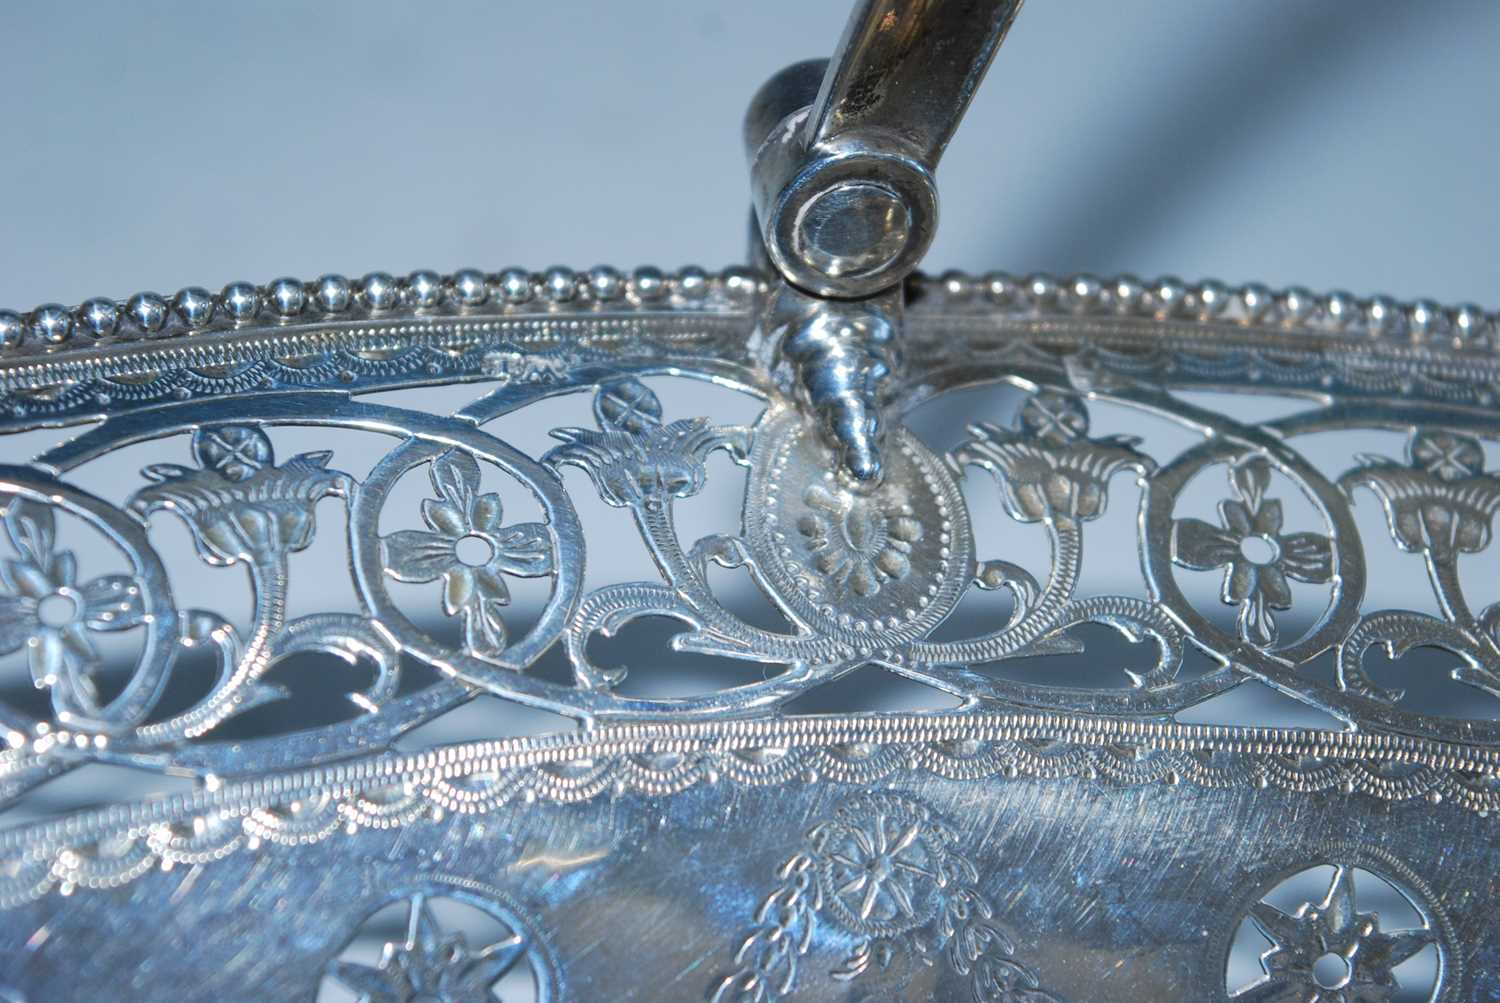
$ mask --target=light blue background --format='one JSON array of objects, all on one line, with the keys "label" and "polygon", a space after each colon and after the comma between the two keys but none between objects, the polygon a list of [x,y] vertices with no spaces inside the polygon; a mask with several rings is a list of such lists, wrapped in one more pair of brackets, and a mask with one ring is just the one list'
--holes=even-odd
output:
[{"label": "light blue background", "polygon": [[[0,304],[21,310],[42,302],[296,275],[454,267],[728,264],[742,255],[747,193],[738,122],[751,92],[779,66],[830,52],[849,10],[842,0],[563,2],[78,3],[8,0],[0,10]],[[1500,4],[1485,1],[1391,2],[1057,0],[1027,4],[939,172],[945,217],[928,268],[1166,273],[1494,304],[1500,216],[1495,98],[1500,92]]]}]

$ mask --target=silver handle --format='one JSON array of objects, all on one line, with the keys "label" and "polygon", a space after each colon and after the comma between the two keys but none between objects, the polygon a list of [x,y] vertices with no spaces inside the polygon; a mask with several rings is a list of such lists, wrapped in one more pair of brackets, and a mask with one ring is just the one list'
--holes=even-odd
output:
[{"label": "silver handle", "polygon": [[860,298],[890,287],[911,271],[930,245],[937,226],[937,194],[932,172],[1021,5],[1021,0],[859,0],[831,61],[796,64],[776,76],[757,94],[746,120],[746,138],[752,160],[752,189],[759,230],[771,261],[792,284],[823,297]]}]

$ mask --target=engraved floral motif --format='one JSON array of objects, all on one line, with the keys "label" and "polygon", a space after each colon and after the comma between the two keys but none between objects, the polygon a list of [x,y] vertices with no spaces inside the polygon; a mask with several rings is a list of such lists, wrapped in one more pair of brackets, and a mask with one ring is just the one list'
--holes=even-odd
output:
[{"label": "engraved floral motif", "polygon": [[942,878],[937,871],[936,854],[923,818],[908,811],[900,803],[875,805],[872,817],[859,819],[858,824],[837,824],[824,836],[826,894],[844,921],[858,932],[894,933],[909,929],[929,919],[936,906],[934,898]]},{"label": "engraved floral motif", "polygon": [[1405,464],[1382,457],[1362,454],[1363,465],[1345,474],[1339,482],[1348,490],[1363,486],[1374,492],[1384,505],[1392,535],[1402,550],[1431,554],[1436,561],[1448,560],[1460,553],[1476,553],[1486,548],[1491,541],[1493,517],[1500,506],[1500,477],[1483,471],[1484,451],[1478,439],[1468,435],[1440,430],[1416,429],[1408,439]]},{"label": "engraved floral motif", "polygon": [[1405,930],[1385,931],[1375,913],[1356,910],[1354,867],[1338,865],[1324,898],[1317,902],[1304,902],[1290,914],[1262,900],[1250,907],[1249,920],[1273,945],[1260,956],[1265,978],[1233,995],[1231,999],[1246,1001],[1296,1000],[1300,1003],[1359,1003],[1392,999],[1401,987],[1394,969],[1437,940],[1433,931],[1426,927]]},{"label": "engraved floral motif", "polygon": [[280,466],[275,465],[272,445],[263,430],[251,425],[223,425],[200,429],[193,435],[191,447],[199,469],[166,463],[149,465],[141,473],[156,484],[137,491],[129,507],[142,515],[163,508],[176,512],[188,523],[201,557],[213,565],[227,565],[245,561],[260,565],[283,564],[288,553],[307,548],[315,532],[314,507],[326,495],[348,495],[354,483],[348,475],[327,469],[331,451],[301,453]]},{"label": "engraved floral motif", "polygon": [[429,477],[437,497],[422,500],[421,514],[429,530],[401,530],[383,538],[387,574],[403,582],[424,583],[443,580],[442,609],[448,617],[462,617],[466,647],[481,655],[499,655],[507,645],[507,632],[500,608],[510,603],[510,592],[502,576],[537,577],[549,574],[553,569],[552,542],[546,526],[540,522],[503,525],[503,505],[497,492],[479,492],[481,476],[477,461],[465,451],[448,450],[432,462]]},{"label": "engraved floral motif", "polygon": [[76,710],[95,718],[104,712],[93,678],[100,666],[100,656],[89,636],[90,632],[123,630],[142,624],[144,612],[140,587],[132,576],[117,574],[101,576],[79,583],[76,558],[70,550],[56,548],[56,522],[52,507],[15,496],[2,499],[4,533],[16,556],[0,564],[0,654],[9,654],[25,647],[34,685],[50,690],[55,711],[60,715]]},{"label": "engraved floral motif", "polygon": [[406,937],[401,941],[384,943],[378,963],[371,965],[339,960],[329,964],[328,975],[359,995],[360,1003],[494,1003],[500,998],[492,992],[497,982],[520,963],[527,961],[531,944],[525,932],[515,928],[499,941],[474,949],[462,932],[444,932],[429,908],[426,894],[416,893],[409,898]]},{"label": "engraved floral motif", "polygon": [[712,1003],[777,1003],[793,994],[799,977],[799,959],[812,949],[820,915],[826,909],[835,925],[859,938],[852,950],[829,975],[840,982],[859,982],[861,1000],[899,1000],[919,967],[943,961],[966,982],[975,1003],[1059,1003],[1059,997],[1044,988],[1036,972],[1016,958],[1017,944],[996,920],[993,905],[978,891],[979,872],[955,846],[955,830],[919,800],[898,794],[868,792],[853,796],[808,832],[806,845],[780,868],[781,885],[766,899],[756,917],[757,926],[735,953],[736,970],[713,985]]},{"label": "engraved floral motif", "polygon": [[286,625],[289,554],[308,548],[315,534],[315,505],[326,496],[350,497],[355,487],[350,475],[326,468],[331,451],[303,452],[278,467],[267,433],[254,425],[230,424],[198,428],[190,439],[197,469],[169,463],[148,465],[141,474],[155,483],[137,491],[129,501],[129,509],[143,517],[162,508],[174,512],[186,522],[202,560],[215,566],[246,565],[256,600],[250,637],[242,649],[229,641],[234,632],[228,627],[213,630],[238,656],[202,701],[168,721],[153,725],[147,733],[154,742],[201,735],[232,715],[280,695],[279,689],[257,682],[271,666],[278,636]]},{"label": "engraved floral motif", "polygon": [[904,578],[912,569],[908,558],[913,544],[921,539],[924,531],[904,497],[888,488],[870,496],[833,490],[814,483],[804,492],[804,501],[813,510],[798,521],[798,531],[811,542],[812,565],[830,584],[847,585],[862,597],[878,593],[884,581]]},{"label": "engraved floral motif", "polygon": [[728,448],[741,460],[745,455],[744,443],[734,430],[711,426],[704,416],[663,423],[661,402],[651,390],[637,380],[628,378],[602,384],[593,404],[599,431],[573,427],[554,429],[551,434],[565,443],[548,451],[543,461],[553,466],[572,465],[587,471],[604,501],[616,507],[641,506],[658,510],[666,499],[688,497],[701,491],[706,480],[705,456],[715,448]]},{"label": "engraved floral motif", "polygon": [[1341,646],[1338,667],[1340,684],[1348,690],[1391,703],[1403,698],[1404,690],[1379,687],[1363,667],[1364,651],[1379,643],[1393,658],[1422,645],[1444,648],[1460,658],[1450,676],[1496,697],[1500,695],[1500,602],[1476,611],[1470,606],[1458,568],[1460,555],[1483,552],[1492,541],[1493,519],[1500,506],[1500,476],[1484,471],[1484,449],[1477,437],[1438,429],[1415,428],[1408,439],[1405,463],[1380,456],[1360,455],[1361,465],[1343,475],[1339,482],[1347,493],[1363,486],[1375,494],[1384,507],[1391,536],[1401,550],[1423,555],[1442,619],[1411,610],[1378,611],[1365,616]]},{"label": "engraved floral motif", "polygon": [[1225,569],[1221,595],[1226,604],[1239,606],[1238,625],[1240,636],[1258,647],[1271,646],[1277,639],[1277,626],[1272,610],[1290,610],[1292,599],[1288,578],[1319,585],[1331,580],[1333,572],[1332,544],[1328,537],[1308,532],[1284,533],[1281,500],[1265,497],[1272,476],[1268,461],[1255,456],[1229,468],[1229,480],[1236,497],[1219,502],[1220,527],[1195,518],[1177,519],[1172,526],[1171,551],[1173,562],[1194,570]]},{"label": "engraved floral motif", "polygon": [[975,465],[990,471],[999,479],[1007,508],[1015,519],[1033,522],[1063,517],[1073,520],[1094,520],[1106,510],[1108,480],[1125,468],[1150,473],[1155,463],[1136,448],[1140,440],[1130,436],[1089,437],[1089,416],[1082,402],[1074,396],[1043,390],[1027,400],[1020,412],[1018,429],[1008,429],[987,422],[969,426],[971,439],[953,451],[953,461],[957,466]]}]

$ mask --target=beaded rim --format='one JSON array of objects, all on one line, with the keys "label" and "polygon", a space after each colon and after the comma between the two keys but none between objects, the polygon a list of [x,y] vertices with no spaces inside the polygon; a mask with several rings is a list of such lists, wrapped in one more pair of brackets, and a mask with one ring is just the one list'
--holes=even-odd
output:
[{"label": "beaded rim", "polygon": [[[740,308],[769,288],[766,274],[735,266],[714,273],[692,265],[670,273],[646,265],[628,274],[604,265],[580,272],[560,266],[535,273],[512,267],[495,273],[465,268],[447,275],[421,269],[401,278],[375,271],[355,281],[332,273],[307,282],[283,277],[262,285],[233,281],[216,294],[200,287],[187,287],[169,298],[145,291],[121,301],[95,297],[73,308],[50,302],[24,313],[0,309],[0,356],[28,356],[96,345],[227,331],[252,325],[321,318],[458,314],[479,309],[494,310],[703,309]],[[1171,276],[1146,281],[1127,274],[1105,279],[1085,274],[1061,278],[1041,273],[1020,277],[999,271],[976,276],[950,270],[937,277],[916,275],[907,284],[914,307],[982,308],[1020,316],[1125,316],[1161,320],[1232,323],[1261,328],[1301,329],[1409,343],[1449,345],[1455,350],[1500,348],[1500,315],[1471,303],[1448,306],[1426,299],[1404,302],[1382,294],[1362,298],[1341,290],[1318,294],[1297,285],[1280,291],[1255,282],[1234,287],[1212,279],[1190,284]]]},{"label": "beaded rim", "polygon": [[1254,328],[1310,330],[1321,333],[1370,337],[1391,342],[1441,345],[1446,341],[1455,349],[1492,347],[1499,343],[1500,315],[1472,303],[1444,306],[1426,298],[1404,303],[1384,294],[1361,298],[1342,290],[1318,294],[1298,285],[1278,291],[1257,282],[1233,286],[1211,279],[1189,284],[1171,275],[1147,281],[1128,274],[1102,279],[1085,273],[1061,278],[1038,272],[1021,278],[1000,271],[977,276],[951,270],[935,278],[921,277],[917,291],[930,294],[946,309],[970,307],[1023,316],[1110,316],[1237,325]]},{"label": "beaded rim", "polygon": [[284,277],[259,286],[246,282],[230,282],[217,295],[201,287],[187,287],[169,298],[150,292],[138,293],[121,302],[97,297],[72,308],[51,302],[24,313],[0,309],[0,355],[31,355],[78,347],[177,337],[318,318],[355,318],[460,313],[478,308],[621,309],[682,309],[720,307],[748,299],[764,289],[764,278],[747,268],[729,268],[714,274],[692,265],[671,273],[647,265],[627,274],[604,265],[580,272],[558,266],[536,274],[515,267],[492,273],[466,268],[447,275],[423,269],[402,277],[375,271],[355,281],[331,272],[308,282]]}]

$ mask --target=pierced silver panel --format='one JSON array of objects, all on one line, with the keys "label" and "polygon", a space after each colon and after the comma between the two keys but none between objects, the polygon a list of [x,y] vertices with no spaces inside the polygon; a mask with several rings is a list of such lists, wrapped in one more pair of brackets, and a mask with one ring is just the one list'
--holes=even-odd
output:
[{"label": "pierced silver panel", "polygon": [[[857,485],[754,351],[770,289],[755,273],[694,270],[389,277],[184,292],[160,321],[144,300],[32,311],[0,358],[0,424],[13,435],[0,475],[1,792],[12,824],[0,831],[0,985],[16,999],[148,998],[168,983],[182,999],[474,1000],[589,999],[1084,1001],[1102,999],[1470,1000],[1498,995],[1494,810],[1500,806],[1500,621],[1490,545],[1499,498],[1494,318],[1476,310],[1160,282],[947,277],[912,281],[905,316],[908,358],[878,485]],[[1266,727],[1274,700],[1308,726]]]}]

